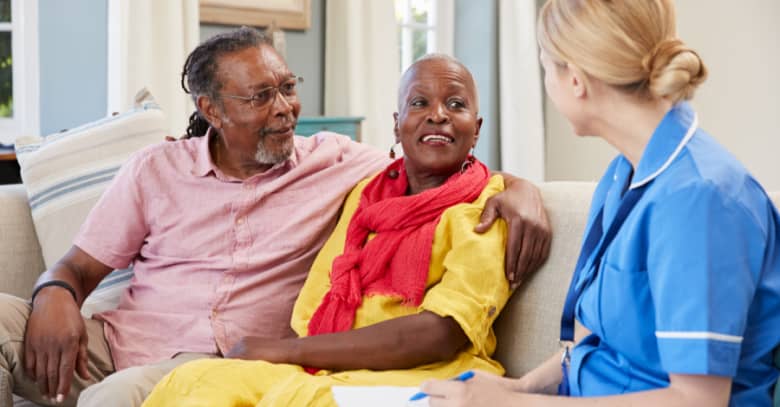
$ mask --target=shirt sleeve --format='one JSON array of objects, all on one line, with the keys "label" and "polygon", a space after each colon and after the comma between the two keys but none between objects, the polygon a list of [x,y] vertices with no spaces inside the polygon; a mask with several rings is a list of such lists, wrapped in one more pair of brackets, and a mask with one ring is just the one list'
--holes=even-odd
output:
[{"label": "shirt sleeve", "polygon": [[749,308],[756,290],[766,245],[764,232],[755,218],[740,204],[710,185],[684,187],[658,204],[649,220],[651,240],[648,253],[648,275],[655,312],[656,335],[661,362],[667,373],[714,375],[732,377],[736,374],[744,331],[746,327]]},{"label": "shirt sleeve", "polygon": [[[433,255],[431,261],[442,261],[445,270],[440,281],[428,289],[420,308],[444,317],[452,317],[460,326],[478,352],[488,354],[492,353],[495,339],[492,330],[492,325],[510,296],[510,290],[505,274],[504,262],[506,242],[506,224],[500,219],[484,234],[474,233],[474,227],[478,224],[486,196],[494,194],[499,191],[495,189],[489,194],[483,194],[478,205],[460,205],[445,212],[436,230]],[[448,241],[450,245],[442,258],[436,258],[436,241]],[[496,188],[493,180],[487,188]],[[502,181],[499,189],[503,189]]]},{"label": "shirt sleeve", "polygon": [[356,184],[361,180],[371,176],[382,170],[393,162],[389,158],[387,153],[364,143],[357,142],[346,136],[335,133],[324,131],[315,135],[320,141],[326,138],[331,138],[338,144],[342,154],[340,159],[349,165],[349,166],[356,174],[358,178],[353,181],[352,185]]},{"label": "shirt sleeve", "polygon": [[145,155],[141,155],[142,151],[129,159],[120,169],[97,203],[90,212],[85,222],[74,239],[74,244],[94,258],[107,266],[118,269],[128,267],[140,251],[143,242],[149,231],[148,224],[145,217],[145,207],[140,184],[146,179],[141,172]]}]

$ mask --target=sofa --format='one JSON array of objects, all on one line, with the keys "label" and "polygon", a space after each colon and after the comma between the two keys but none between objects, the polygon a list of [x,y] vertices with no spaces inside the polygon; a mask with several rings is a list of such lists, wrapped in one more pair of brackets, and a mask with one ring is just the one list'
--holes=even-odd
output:
[{"label": "sofa", "polygon": [[[495,356],[505,366],[508,376],[517,377],[527,372],[547,358],[558,348],[559,319],[572,271],[577,259],[581,239],[585,225],[590,200],[595,184],[586,182],[550,182],[539,185],[553,230],[553,238],[550,256],[546,264],[521,287],[515,293],[495,324],[498,346]],[[0,206],[2,213],[0,222],[0,291],[23,297],[29,297],[36,278],[44,269],[44,262],[32,220],[30,207],[24,185],[0,185]],[[780,203],[780,192],[770,193],[776,205]]]}]

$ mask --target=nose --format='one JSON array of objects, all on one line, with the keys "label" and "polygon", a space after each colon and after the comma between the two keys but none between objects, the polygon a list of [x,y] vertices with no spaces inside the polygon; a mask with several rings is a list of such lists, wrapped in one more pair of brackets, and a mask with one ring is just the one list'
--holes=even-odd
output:
[{"label": "nose", "polygon": [[446,108],[443,104],[432,104],[429,113],[427,120],[431,123],[436,124],[440,124],[448,122],[449,119]]},{"label": "nose", "polygon": [[272,115],[281,115],[285,116],[289,115],[292,110],[292,104],[287,99],[279,90],[280,89],[275,89],[273,98],[271,102]]},{"label": "nose", "polygon": [[434,104],[436,105],[431,105],[431,108],[428,114],[428,123],[439,124],[447,123],[451,119],[447,114],[447,109],[443,105],[439,104]]}]

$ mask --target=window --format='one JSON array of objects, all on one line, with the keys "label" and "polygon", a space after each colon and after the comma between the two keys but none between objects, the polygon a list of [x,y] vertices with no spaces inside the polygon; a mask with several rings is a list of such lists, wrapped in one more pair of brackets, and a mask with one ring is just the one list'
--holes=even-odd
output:
[{"label": "window", "polygon": [[418,58],[428,53],[437,52],[452,55],[453,49],[453,36],[454,0],[395,0],[396,18],[398,22],[401,68],[402,72]]},{"label": "window", "polygon": [[28,134],[37,135],[39,127],[38,110],[38,70],[37,61],[38,55],[37,32],[37,1],[21,0],[0,0],[0,144],[13,144],[17,136]]}]

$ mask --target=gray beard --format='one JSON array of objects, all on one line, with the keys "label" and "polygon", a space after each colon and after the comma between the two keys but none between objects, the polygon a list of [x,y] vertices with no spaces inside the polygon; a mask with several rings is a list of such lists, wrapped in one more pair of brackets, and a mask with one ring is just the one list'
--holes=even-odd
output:
[{"label": "gray beard", "polygon": [[274,165],[285,161],[289,159],[293,152],[294,142],[293,138],[291,138],[288,143],[285,144],[281,150],[275,151],[270,151],[265,148],[263,139],[257,145],[257,150],[255,156],[255,160],[260,164],[267,164]]}]

